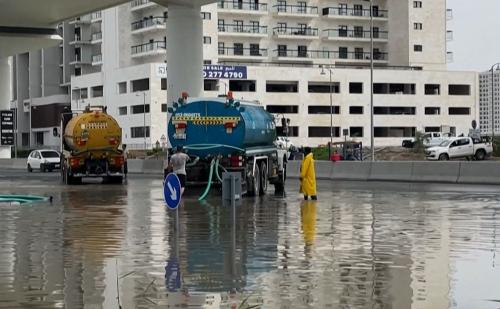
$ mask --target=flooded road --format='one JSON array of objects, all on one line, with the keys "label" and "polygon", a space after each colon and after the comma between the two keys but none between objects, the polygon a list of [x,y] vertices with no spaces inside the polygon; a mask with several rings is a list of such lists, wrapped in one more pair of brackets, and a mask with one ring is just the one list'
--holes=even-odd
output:
[{"label": "flooded road", "polygon": [[95,184],[67,187],[60,185],[56,176],[44,175],[31,178],[4,176],[0,179],[0,193],[53,195],[53,202],[26,206],[0,206],[0,308],[120,308],[170,308],[174,307],[233,308],[258,305],[262,308],[500,308],[500,193],[494,188],[477,193],[473,190],[453,192],[415,192],[423,189],[401,184],[334,185],[330,183],[320,184],[318,202],[303,202],[296,192],[299,184],[291,180],[286,198],[268,196],[258,199],[245,199],[235,212],[220,203],[220,198],[212,197],[205,203],[197,202],[197,195],[187,196],[179,212],[169,211],[164,206],[160,180],[144,177],[131,178],[125,186]]}]

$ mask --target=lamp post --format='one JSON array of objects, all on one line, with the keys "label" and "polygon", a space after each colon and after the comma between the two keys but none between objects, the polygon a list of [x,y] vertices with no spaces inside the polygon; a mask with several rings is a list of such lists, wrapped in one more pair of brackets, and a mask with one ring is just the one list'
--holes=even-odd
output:
[{"label": "lamp post", "polygon": [[499,71],[500,69],[500,63],[497,63],[493,65],[490,70],[491,72],[491,113],[492,139],[492,143],[494,143],[495,130],[494,123],[494,76],[495,66],[497,71]]},{"label": "lamp post", "polygon": [[[329,72],[329,90],[330,110],[330,143],[328,149],[328,153],[329,155],[328,160],[331,160],[331,148],[333,144],[333,96],[332,98],[333,93],[332,74],[332,70],[330,66],[327,68]],[[321,75],[325,75],[324,66],[320,67],[322,68]]]},{"label": "lamp post", "polygon": [[373,104],[374,106],[373,99],[373,77],[374,61],[373,57],[374,55],[373,51],[374,47],[373,34],[373,0],[370,0],[370,47],[371,45],[370,54],[370,119],[371,141],[371,160],[375,162],[375,156],[374,133],[374,111]]},{"label": "lamp post", "polygon": [[[144,146],[145,158],[146,156],[147,146],[147,142],[146,125],[146,91],[142,92],[143,98],[143,122],[144,140]],[[140,96],[140,94],[136,94],[136,96]]]}]

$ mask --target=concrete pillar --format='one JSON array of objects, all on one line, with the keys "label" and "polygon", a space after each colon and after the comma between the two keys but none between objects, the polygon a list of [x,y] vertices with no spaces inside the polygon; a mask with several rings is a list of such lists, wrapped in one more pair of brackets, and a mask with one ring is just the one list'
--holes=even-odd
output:
[{"label": "concrete pillar", "polygon": [[168,104],[170,104],[181,96],[181,91],[187,91],[190,97],[198,97],[202,95],[203,87],[203,79],[202,75],[203,65],[203,27],[200,6],[190,7],[174,5],[168,5],[167,34],[167,81],[168,85],[167,96]]},{"label": "concrete pillar", "polygon": [[[5,58],[0,58],[0,110],[10,110],[11,90],[10,84],[11,82],[11,75],[9,62],[7,57]],[[11,146],[0,146],[0,158],[3,159],[7,158],[11,158]]]}]

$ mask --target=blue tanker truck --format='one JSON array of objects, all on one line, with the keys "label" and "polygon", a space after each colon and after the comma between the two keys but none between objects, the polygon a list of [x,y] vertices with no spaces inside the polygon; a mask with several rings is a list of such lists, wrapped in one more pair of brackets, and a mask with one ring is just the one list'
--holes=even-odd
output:
[{"label": "blue tanker truck", "polygon": [[268,188],[268,184],[274,184],[276,191],[282,191],[284,187],[287,150],[276,147],[276,127],[273,116],[266,111],[259,103],[234,100],[230,97],[216,98],[202,98],[194,99],[184,97],[177,102],[168,110],[171,115],[168,125],[168,135],[172,148],[182,145],[191,159],[191,163],[187,167],[187,179],[188,185],[220,181],[220,175],[221,171],[240,172],[242,176],[243,193],[253,196],[265,194]]}]

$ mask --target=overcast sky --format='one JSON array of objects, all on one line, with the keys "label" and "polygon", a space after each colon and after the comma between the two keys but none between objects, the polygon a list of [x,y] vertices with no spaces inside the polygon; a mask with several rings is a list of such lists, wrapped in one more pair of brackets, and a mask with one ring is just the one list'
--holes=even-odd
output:
[{"label": "overcast sky", "polygon": [[448,7],[453,9],[453,20],[449,22],[448,30],[453,30],[454,34],[454,40],[448,44],[448,51],[454,51],[454,62],[449,65],[449,68],[455,70],[464,70],[485,71],[490,69],[492,65],[500,61],[500,0],[448,0]]}]

